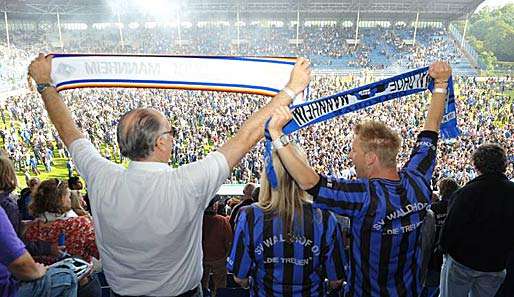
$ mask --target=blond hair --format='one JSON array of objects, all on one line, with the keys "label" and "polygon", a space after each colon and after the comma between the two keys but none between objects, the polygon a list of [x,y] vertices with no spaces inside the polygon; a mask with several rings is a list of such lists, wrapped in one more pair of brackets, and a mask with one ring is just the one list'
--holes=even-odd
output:
[{"label": "blond hair", "polygon": [[354,129],[354,133],[359,139],[365,152],[372,152],[376,154],[381,164],[386,167],[396,167],[396,160],[402,141],[399,135],[394,131],[383,123],[376,121],[367,121],[362,123],[357,124]]},{"label": "blond hair", "polygon": [[[265,212],[271,212],[282,218],[285,226],[286,234],[291,233],[294,223],[295,213],[301,218],[303,215],[303,204],[310,201],[309,197],[305,191],[301,189],[294,179],[289,174],[284,167],[276,151],[273,151],[272,158],[273,166],[277,176],[278,186],[276,189],[272,189],[264,168],[261,174],[259,198],[257,205],[262,208]],[[304,161],[307,162],[307,159],[305,155],[295,144],[291,143],[291,144]]]}]

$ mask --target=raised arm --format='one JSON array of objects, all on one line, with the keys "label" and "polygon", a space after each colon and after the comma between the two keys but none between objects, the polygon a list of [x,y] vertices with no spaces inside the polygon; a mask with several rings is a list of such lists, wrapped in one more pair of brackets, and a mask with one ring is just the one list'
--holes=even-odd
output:
[{"label": "raised arm", "polygon": [[[256,112],[249,118],[244,123],[236,135],[226,142],[219,150],[225,157],[229,165],[230,169],[239,163],[242,158],[263,136],[263,129],[265,122],[271,115],[273,111],[281,106],[287,106],[292,102],[292,98],[284,91],[281,91],[267,104]],[[309,60],[299,58],[292,71],[291,76],[286,88],[294,92],[294,94],[298,94],[306,88],[310,80],[311,69]]]},{"label": "raised arm", "polygon": [[[56,128],[60,137],[67,147],[76,139],[84,137],[77,127],[72,118],[71,113],[54,87],[46,87],[41,93],[42,98],[50,119]],[[34,61],[32,61],[29,67],[29,74],[37,84],[52,84],[51,75],[51,70],[52,56],[45,57],[42,53]]]},{"label": "raised arm", "polygon": [[431,64],[429,68],[429,74],[434,80],[435,89],[432,95],[431,102],[425,122],[423,130],[438,132],[442,119],[445,107],[445,102],[447,94],[442,92],[443,89],[446,90],[448,85],[448,80],[451,75],[451,69],[447,62],[438,61]]},{"label": "raised arm", "polygon": [[[277,150],[277,151],[282,162],[289,173],[302,189],[307,190],[316,186],[320,178],[318,174],[306,163],[302,159],[298,154],[298,153],[291,145],[287,145]],[[292,113],[287,106],[282,106],[275,109],[270,122],[269,127],[270,134],[273,141],[277,140],[283,133],[282,129],[287,122],[292,119]]]}]

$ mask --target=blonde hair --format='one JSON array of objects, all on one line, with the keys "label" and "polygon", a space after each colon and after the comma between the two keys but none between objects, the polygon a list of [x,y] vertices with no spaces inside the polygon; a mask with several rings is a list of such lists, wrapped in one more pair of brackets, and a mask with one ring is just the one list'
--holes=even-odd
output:
[{"label": "blonde hair", "polygon": [[364,152],[372,152],[376,154],[381,164],[386,167],[396,167],[396,160],[402,141],[399,135],[390,128],[381,122],[375,121],[365,121],[367,122],[360,123],[355,126],[354,132],[361,142]]},{"label": "blonde hair", "polygon": [[[300,219],[303,215],[303,204],[310,201],[310,199],[306,192],[300,188],[296,182],[285,169],[276,151],[273,151],[272,158],[273,166],[277,175],[278,186],[276,189],[272,189],[264,168],[262,172],[260,180],[260,191],[258,201],[258,206],[262,208],[265,212],[271,212],[281,217],[285,225],[286,234],[290,234],[293,228],[295,215],[297,213]],[[306,155],[294,143],[288,144],[293,147],[301,157],[306,164],[307,162]]]}]

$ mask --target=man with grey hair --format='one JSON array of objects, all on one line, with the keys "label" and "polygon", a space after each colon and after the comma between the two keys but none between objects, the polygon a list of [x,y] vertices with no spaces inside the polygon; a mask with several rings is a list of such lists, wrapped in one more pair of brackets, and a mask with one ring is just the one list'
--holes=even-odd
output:
[{"label": "man with grey hair", "polygon": [[514,183],[509,181],[505,174],[507,163],[505,150],[499,144],[484,144],[477,148],[472,157],[473,165],[479,175],[453,194],[453,203],[447,216],[441,234],[440,242],[444,255],[443,265],[441,273],[440,292],[440,297],[457,297],[472,296],[479,297],[494,296],[505,278],[507,261],[510,253],[514,252]]},{"label": "man with grey hair", "polygon": [[218,189],[229,176],[230,171],[241,159],[263,136],[264,123],[270,116],[273,109],[290,104],[293,96],[303,91],[310,81],[310,61],[300,58],[293,69],[287,86],[266,105],[252,115],[235,135],[216,151],[209,154],[202,160],[185,165],[175,169],[167,166],[172,150],[175,131],[167,119],[158,111],[150,108],[138,108],[127,113],[120,119],[118,127],[118,143],[122,154],[131,160],[127,169],[102,157],[89,140],[84,137],[75,124],[69,110],[51,83],[51,58],[41,54],[30,64],[29,73],[37,84],[50,118],[71,154],[79,172],[86,180],[95,226],[97,242],[105,274],[113,296],[201,296],[202,260],[201,236],[203,212]]}]

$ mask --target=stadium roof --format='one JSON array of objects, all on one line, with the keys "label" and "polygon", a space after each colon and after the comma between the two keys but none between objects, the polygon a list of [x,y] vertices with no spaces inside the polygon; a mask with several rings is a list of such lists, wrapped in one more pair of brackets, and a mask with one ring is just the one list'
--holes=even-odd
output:
[{"label": "stadium roof", "polygon": [[[359,11],[361,20],[396,20],[415,19],[417,11],[421,21],[449,21],[461,18],[474,11],[484,0],[375,0],[232,0],[161,0],[164,4],[159,9],[163,11],[169,10],[170,15],[174,15],[171,7],[179,5],[181,13],[185,18],[213,20],[233,20],[238,11],[242,20],[253,19],[295,19],[299,10],[301,19],[318,20],[354,20]],[[99,21],[113,15],[113,2],[122,3],[121,14],[127,17],[151,19],[150,15],[141,15],[141,3],[145,3],[145,0],[0,0],[0,11],[7,11],[11,18],[28,19],[53,15],[59,12],[62,17],[72,20],[91,21]]]}]

